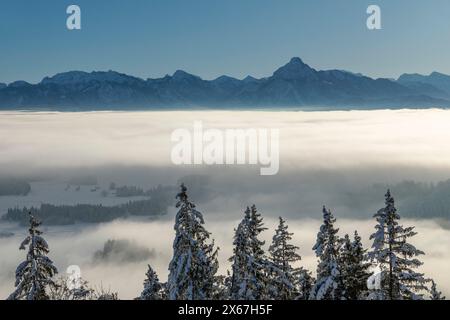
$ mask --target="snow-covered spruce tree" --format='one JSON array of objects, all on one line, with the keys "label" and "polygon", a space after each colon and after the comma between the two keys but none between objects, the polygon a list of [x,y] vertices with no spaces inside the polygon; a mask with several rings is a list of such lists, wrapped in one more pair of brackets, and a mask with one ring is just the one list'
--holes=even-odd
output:
[{"label": "snow-covered spruce tree", "polygon": [[174,228],[176,232],[175,239],[173,245],[174,254],[169,266],[168,289],[169,299],[174,300],[203,300],[212,298],[215,276],[218,268],[217,251],[214,247],[214,241],[209,243],[210,234],[204,227],[204,220],[202,214],[195,209],[195,205],[188,200],[187,189],[182,183],[181,191],[177,196],[178,202],[176,206],[179,210],[176,216],[176,220]]},{"label": "snow-covered spruce tree", "polygon": [[426,283],[429,281],[424,278],[423,274],[413,271],[423,264],[416,258],[424,253],[416,248],[411,244],[407,240],[417,234],[414,230],[414,227],[404,227],[399,224],[400,217],[395,206],[394,199],[388,189],[385,198],[385,207],[379,210],[374,216],[377,222],[375,227],[376,231],[372,234],[370,238],[373,242],[372,248],[368,255],[370,259],[380,267],[382,276],[381,287],[374,293],[377,298],[389,300],[410,299],[423,299],[423,292],[427,291]]},{"label": "snow-covered spruce tree", "polygon": [[274,267],[270,277],[272,291],[270,295],[272,299],[283,300],[291,300],[298,296],[298,293],[295,286],[297,269],[292,265],[301,260],[301,256],[297,253],[298,247],[291,244],[292,236],[293,234],[288,231],[288,227],[284,220],[280,216],[279,220],[279,224],[272,239],[272,243],[269,249],[270,256],[270,260]]},{"label": "snow-covered spruce tree", "polygon": [[[221,299],[219,300],[226,300],[230,298],[231,297],[232,279],[233,279],[230,270],[227,270],[226,277],[225,275],[222,281],[224,281],[221,283],[217,281],[216,282],[216,288],[220,289],[221,287],[220,293]],[[219,297],[219,293],[215,295]],[[216,290],[217,293],[220,290]]]},{"label": "snow-covered spruce tree", "polygon": [[325,206],[323,208],[323,223],[317,235],[317,241],[313,248],[319,260],[317,270],[317,279],[311,291],[309,299],[312,300],[340,300],[345,298],[344,288],[341,273],[339,269],[339,239],[337,235],[339,229],[334,228],[335,219],[330,210],[327,210]]},{"label": "snow-covered spruce tree", "polygon": [[297,300],[308,300],[311,293],[311,291],[315,282],[315,280],[310,271],[307,270],[302,267],[300,267],[297,271],[296,269],[295,275],[296,279],[295,284],[297,295],[295,298]]},{"label": "snow-covered spruce tree", "polygon": [[447,297],[443,296],[442,292],[438,291],[438,290],[436,286],[436,282],[435,284],[434,280],[431,280],[432,284],[430,291],[430,299],[433,300],[445,300],[446,298]]},{"label": "snow-covered spruce tree", "polygon": [[161,300],[163,297],[163,286],[160,282],[156,273],[151,267],[152,266],[148,265],[148,269],[146,273],[146,278],[144,281],[144,288],[139,298],[141,300]]},{"label": "snow-covered spruce tree", "polygon": [[258,238],[261,232],[262,232],[268,229],[264,227],[262,215],[258,213],[256,206],[252,204],[251,211],[251,217],[248,230],[249,232],[249,244],[251,252],[251,257],[248,272],[247,287],[246,285],[245,295],[247,300],[259,300],[268,298],[267,292],[268,282],[268,273],[267,269],[269,264],[263,248],[265,241],[262,241]]},{"label": "snow-covered spruce tree", "polygon": [[229,279],[229,274],[226,275],[228,276],[220,275],[215,276],[212,298],[214,300],[225,300],[229,298],[229,284],[228,282],[230,278]]},{"label": "snow-covered spruce tree", "polygon": [[363,299],[367,293],[367,280],[371,274],[369,271],[371,264],[366,261],[366,252],[361,242],[361,238],[355,230],[353,242],[351,241],[349,236],[347,233],[342,241],[339,264],[345,291],[345,298],[351,300]]},{"label": "snow-covered spruce tree", "polygon": [[250,262],[251,254],[248,237],[248,230],[250,219],[250,209],[247,207],[244,218],[239,224],[235,231],[233,243],[233,256],[228,259],[232,264],[231,268],[230,287],[230,298],[234,300],[245,299],[241,295],[241,289],[246,282],[245,282],[247,275],[247,268]]},{"label": "snow-covered spruce tree", "polygon": [[16,279],[15,285],[16,289],[8,298],[10,300],[49,300],[48,288],[56,286],[52,279],[58,272],[52,261],[46,256],[49,252],[49,248],[47,243],[41,235],[42,233],[38,228],[41,223],[29,212],[29,234],[20,245],[20,250],[25,250],[28,245],[28,252],[25,260],[17,267],[15,275]]},{"label": "snow-covered spruce tree", "polygon": [[229,259],[232,263],[232,275],[230,293],[231,299],[240,300],[259,300],[268,298],[268,288],[269,284],[268,277],[268,270],[269,264],[263,249],[264,241],[259,240],[258,236],[266,229],[263,225],[263,220],[260,214],[258,213],[255,204],[250,208],[247,207],[244,218],[236,230],[234,241],[234,255]]}]

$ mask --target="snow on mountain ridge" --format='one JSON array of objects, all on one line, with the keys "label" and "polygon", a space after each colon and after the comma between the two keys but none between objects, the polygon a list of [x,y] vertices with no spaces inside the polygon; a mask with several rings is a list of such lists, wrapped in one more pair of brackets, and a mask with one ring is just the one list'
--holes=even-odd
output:
[{"label": "snow on mountain ridge", "polygon": [[427,80],[426,85],[416,82],[412,84],[406,78],[412,76],[404,75],[397,80],[383,79],[373,79],[364,75],[341,70],[317,70],[304,63],[299,57],[294,57],[286,64],[276,70],[271,76],[259,79],[249,76],[241,80],[224,75],[212,80],[206,80],[182,70],[177,70],[171,75],[154,79],[149,78],[145,80],[114,71],[95,71],[90,73],[82,71],[71,71],[44,78],[40,83],[34,85],[21,81],[13,83],[6,87],[0,85],[0,108],[32,107],[45,105],[54,108],[82,106],[84,108],[107,108],[191,106],[227,107],[236,106],[254,107],[273,106],[302,106],[306,105],[343,106],[373,107],[377,106],[404,107],[450,106],[450,96],[443,91],[450,92],[450,76],[434,73],[429,76],[412,75]]},{"label": "snow on mountain ridge", "polygon": [[59,73],[51,77],[45,77],[41,82],[41,84],[54,84],[69,85],[79,83],[87,83],[92,81],[121,83],[140,82],[145,80],[131,76],[121,73],[110,70],[106,72],[100,71],[94,71],[89,73],[82,71],[71,71],[63,73]]}]

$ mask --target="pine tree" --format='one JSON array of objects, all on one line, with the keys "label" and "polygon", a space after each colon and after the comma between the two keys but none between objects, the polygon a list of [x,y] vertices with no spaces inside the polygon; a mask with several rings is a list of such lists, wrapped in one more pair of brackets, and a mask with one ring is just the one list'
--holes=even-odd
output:
[{"label": "pine tree", "polygon": [[330,210],[327,210],[324,205],[323,210],[323,223],[317,236],[317,241],[313,248],[319,260],[317,271],[317,279],[311,291],[310,296],[310,300],[339,300],[344,298],[344,290],[341,273],[339,269],[339,240],[337,234],[339,230],[334,227],[335,219]]},{"label": "pine tree", "polygon": [[141,294],[139,299],[142,300],[161,300],[163,297],[163,286],[160,282],[156,273],[151,267],[152,266],[148,265],[148,269],[146,273],[146,278],[144,281],[144,288]]},{"label": "pine tree", "polygon": [[373,240],[372,250],[368,254],[371,260],[378,264],[381,270],[382,281],[381,282],[381,288],[374,294],[379,298],[388,300],[409,299],[423,299],[422,291],[427,291],[426,281],[423,274],[413,271],[423,264],[416,258],[424,253],[417,249],[411,244],[406,241],[418,233],[414,232],[414,227],[404,227],[399,224],[400,217],[395,206],[395,202],[389,190],[388,190],[385,196],[385,207],[381,209],[374,215],[378,224],[375,226],[376,232],[371,235],[370,239]]},{"label": "pine tree", "polygon": [[214,247],[214,241],[209,243],[210,234],[204,227],[204,220],[202,214],[195,209],[195,205],[188,200],[187,189],[182,183],[181,191],[177,196],[178,202],[176,206],[179,210],[176,216],[176,220],[174,228],[176,232],[175,239],[173,245],[174,254],[169,266],[168,291],[170,300],[200,300],[211,299],[213,294],[214,279],[218,268],[217,255],[217,251]]},{"label": "pine tree", "polygon": [[296,279],[296,273],[297,269],[293,267],[293,264],[301,260],[300,255],[296,252],[299,248],[290,243],[293,234],[288,231],[288,227],[283,219],[280,216],[279,223],[272,240],[272,244],[269,249],[271,261],[274,267],[271,277],[271,281],[273,290],[271,294],[272,298],[280,300],[290,300],[298,296],[295,285]]},{"label": "pine tree", "polygon": [[46,256],[49,252],[49,248],[47,243],[42,236],[42,232],[38,228],[41,223],[36,220],[30,211],[29,216],[29,234],[20,245],[20,250],[25,250],[28,245],[28,252],[25,260],[16,268],[16,274],[15,291],[7,298],[10,300],[49,300],[48,288],[56,286],[52,279],[58,272],[52,261]]},{"label": "pine tree", "polygon": [[433,279],[432,281],[431,279],[432,284],[430,292],[430,299],[433,300],[445,300],[446,298],[447,297],[443,296],[442,292],[438,291],[437,286],[436,288],[436,284]]},{"label": "pine tree", "polygon": [[268,297],[268,264],[263,248],[265,242],[258,239],[258,237],[262,231],[267,230],[263,225],[263,220],[260,214],[258,213],[255,204],[250,208],[247,207],[244,218],[236,230],[234,241],[234,255],[229,260],[233,262],[232,267],[232,276],[230,293],[231,299],[240,300],[260,300]]},{"label": "pine tree", "polygon": [[345,291],[345,298],[352,300],[362,299],[367,292],[367,280],[370,275],[369,269],[371,264],[365,260],[366,250],[362,247],[361,238],[355,230],[353,242],[351,240],[347,233],[342,241],[340,257],[340,268]]}]

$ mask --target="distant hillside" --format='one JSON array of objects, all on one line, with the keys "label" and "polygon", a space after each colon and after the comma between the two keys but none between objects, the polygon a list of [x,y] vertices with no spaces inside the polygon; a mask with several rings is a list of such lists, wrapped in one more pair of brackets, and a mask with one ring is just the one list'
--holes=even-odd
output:
[{"label": "distant hillside", "polygon": [[433,184],[411,181],[406,181],[393,185],[389,185],[377,184],[360,190],[356,192],[346,194],[343,201],[346,206],[353,209],[362,211],[368,207],[379,207],[379,200],[376,195],[383,194],[386,189],[390,189],[396,197],[398,208],[401,212],[402,216],[409,218],[429,219],[438,218],[450,220],[450,179]]},{"label": "distant hillside", "polygon": [[68,225],[78,223],[93,223],[108,222],[117,219],[132,216],[141,216],[153,218],[159,217],[167,213],[167,208],[172,205],[175,191],[174,187],[164,186],[159,186],[146,193],[149,199],[130,201],[126,203],[113,206],[104,206],[100,204],[55,205],[42,203],[39,208],[16,207],[8,209],[5,215],[1,216],[0,220],[14,222],[18,222],[23,225],[27,224],[28,212],[32,212],[35,216],[48,225]]},{"label": "distant hillside", "polygon": [[404,74],[398,78],[398,82],[403,85],[413,89],[420,90],[425,93],[433,96],[448,99],[450,98],[450,76],[436,72],[434,72],[427,76],[418,74]]},{"label": "distant hillside", "polygon": [[1,178],[0,176],[0,196],[18,195],[22,195],[25,196],[31,191],[31,187],[29,183],[26,181],[21,179],[11,178]]},{"label": "distant hillside", "polygon": [[249,76],[241,80],[226,76],[209,81],[183,71],[179,70],[172,75],[157,79],[142,79],[113,71],[103,72],[90,72],[72,71],[45,78],[38,84],[32,84],[22,81],[17,81],[8,85],[0,84],[0,109],[54,109],[59,110],[144,109],[177,108],[254,108],[277,107],[300,107],[361,108],[370,108],[385,107],[389,108],[410,107],[450,107],[450,76],[434,73],[430,76],[404,75],[397,81],[386,79],[374,79],[362,75],[340,70],[331,70],[319,71],[306,64],[299,58],[292,58],[288,63],[277,70],[270,77],[259,79]]}]

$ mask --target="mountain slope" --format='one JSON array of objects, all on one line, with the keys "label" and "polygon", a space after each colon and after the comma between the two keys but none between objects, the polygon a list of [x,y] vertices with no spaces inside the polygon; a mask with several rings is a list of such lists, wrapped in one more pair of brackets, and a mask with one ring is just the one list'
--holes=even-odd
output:
[{"label": "mountain slope", "polygon": [[434,72],[427,76],[418,74],[404,74],[399,77],[398,82],[403,85],[412,88],[421,88],[422,92],[427,92],[427,94],[440,97],[449,98],[450,96],[450,76],[438,72]]}]

